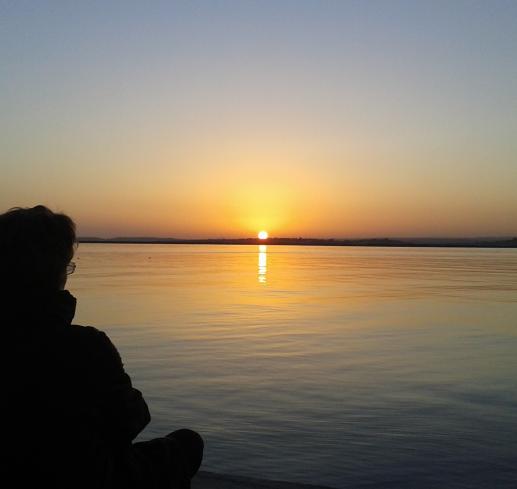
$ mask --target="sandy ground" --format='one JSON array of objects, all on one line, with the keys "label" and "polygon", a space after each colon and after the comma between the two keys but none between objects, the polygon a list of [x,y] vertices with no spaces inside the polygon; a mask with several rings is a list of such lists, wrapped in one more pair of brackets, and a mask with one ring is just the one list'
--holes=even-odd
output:
[{"label": "sandy ground", "polygon": [[192,489],[280,489],[329,489],[322,486],[305,485],[279,481],[272,481],[257,479],[234,476],[230,476],[201,471],[192,481]]}]

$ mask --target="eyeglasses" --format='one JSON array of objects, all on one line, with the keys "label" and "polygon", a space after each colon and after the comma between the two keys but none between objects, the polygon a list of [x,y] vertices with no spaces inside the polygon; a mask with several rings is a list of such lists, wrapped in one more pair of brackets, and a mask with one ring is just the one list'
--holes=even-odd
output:
[{"label": "eyeglasses", "polygon": [[68,275],[73,274],[76,268],[76,263],[74,262],[69,262],[66,268],[66,274]]}]

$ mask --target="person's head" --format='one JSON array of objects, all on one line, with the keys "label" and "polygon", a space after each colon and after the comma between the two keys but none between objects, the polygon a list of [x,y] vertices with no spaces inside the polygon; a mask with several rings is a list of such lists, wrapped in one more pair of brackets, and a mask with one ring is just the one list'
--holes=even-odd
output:
[{"label": "person's head", "polygon": [[32,208],[14,208],[0,215],[0,290],[23,291],[29,292],[44,293],[50,292],[64,288],[67,274],[67,267],[73,256],[76,242],[75,225],[71,218],[63,214],[55,213],[44,206],[40,205]]}]

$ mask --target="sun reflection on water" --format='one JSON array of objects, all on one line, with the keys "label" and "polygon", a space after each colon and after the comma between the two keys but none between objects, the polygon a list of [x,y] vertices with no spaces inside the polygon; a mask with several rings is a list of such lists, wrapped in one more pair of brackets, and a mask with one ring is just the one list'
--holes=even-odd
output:
[{"label": "sun reflection on water", "polygon": [[261,283],[266,283],[267,261],[267,245],[259,245],[258,250],[259,248],[258,259],[258,281]]}]

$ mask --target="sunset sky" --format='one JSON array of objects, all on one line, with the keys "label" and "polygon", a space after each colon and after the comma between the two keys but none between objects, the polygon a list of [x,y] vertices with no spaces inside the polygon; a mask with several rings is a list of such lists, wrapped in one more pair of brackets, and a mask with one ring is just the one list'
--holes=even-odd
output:
[{"label": "sunset sky", "polygon": [[262,228],[272,236],[368,237],[517,235],[517,1],[315,1],[53,2],[0,1],[0,165],[0,210],[42,203],[73,216],[82,236],[124,236],[227,237],[253,236]]}]

